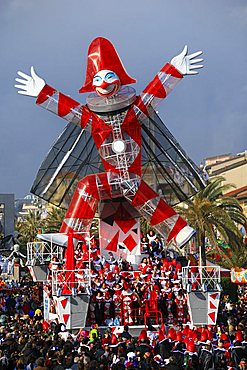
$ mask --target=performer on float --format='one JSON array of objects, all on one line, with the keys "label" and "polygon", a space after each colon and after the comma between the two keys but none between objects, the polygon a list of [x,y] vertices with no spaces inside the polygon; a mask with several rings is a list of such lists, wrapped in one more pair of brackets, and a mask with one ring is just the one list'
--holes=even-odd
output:
[{"label": "performer on float", "polygon": [[104,297],[102,292],[100,291],[98,291],[96,295],[95,308],[95,313],[96,321],[98,325],[103,325],[104,319]]},{"label": "performer on float", "polygon": [[[83,105],[46,84],[46,82],[36,74],[32,66],[30,76],[18,71],[17,86],[19,94],[37,97],[36,103],[42,107],[79,126],[84,130],[89,130],[93,138],[106,172],[89,175],[79,181],[60,230],[61,234],[72,232],[74,236],[89,230],[100,200],[125,197],[164,239],[168,243],[173,240],[180,248],[193,236],[194,231],[146,182],[142,179],[141,156],[141,127],[143,123],[156,108],[159,102],[165,98],[172,91],[185,75],[194,75],[198,73],[196,69],[201,68],[201,59],[196,58],[203,53],[201,51],[187,56],[187,47],[177,56],[172,59],[170,63],[166,63],[137,98],[134,88],[127,86],[137,81],[127,74],[113,45],[106,38],[98,37],[90,44],[88,52],[88,62],[85,83],[79,91],[82,93],[97,92],[87,97],[87,104]],[[70,153],[67,153],[62,162],[60,167],[56,170],[43,193],[48,190]]]},{"label": "performer on float", "polygon": [[137,300],[137,298],[134,292],[130,288],[129,284],[125,283],[124,283],[122,292],[121,297],[122,295],[122,310],[121,317],[123,321],[124,325],[132,325],[134,320],[135,315],[133,311],[132,302],[133,302]]},{"label": "performer on float", "polygon": [[104,324],[106,324],[110,322],[112,318],[112,322],[113,321],[114,315],[114,308],[113,299],[109,291],[105,291],[103,294],[104,300]]},{"label": "performer on float", "polygon": [[185,313],[184,308],[186,303],[186,299],[183,294],[181,290],[180,290],[177,295],[175,299],[176,307],[176,319],[177,323],[185,322],[184,321],[184,317]]},{"label": "performer on float", "polygon": [[87,317],[87,321],[86,322],[87,326],[90,325],[94,324],[96,321],[96,312],[98,315],[98,307],[96,310],[96,306],[98,306],[98,302],[97,303],[96,296],[96,292],[92,294],[91,295],[89,306]]},{"label": "performer on float", "polygon": [[114,304],[114,317],[122,317],[122,289],[120,284],[118,282],[114,288],[113,302]]},{"label": "performer on float", "polygon": [[174,324],[174,320],[176,312],[176,306],[174,301],[174,297],[172,291],[168,292],[166,300],[167,316],[166,322],[169,326],[170,325]]}]

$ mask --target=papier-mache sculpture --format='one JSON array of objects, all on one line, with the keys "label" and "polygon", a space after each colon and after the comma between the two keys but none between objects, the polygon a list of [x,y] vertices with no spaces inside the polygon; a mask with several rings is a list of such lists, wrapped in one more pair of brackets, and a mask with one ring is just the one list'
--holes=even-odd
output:
[{"label": "papier-mache sculpture", "polygon": [[[31,66],[31,76],[19,71],[16,86],[19,94],[36,97],[37,104],[67,120],[69,124],[45,160],[40,168],[32,189],[35,194],[57,205],[64,205],[68,208],[60,230],[62,239],[64,234],[72,232],[74,237],[80,238],[80,233],[88,231],[100,202],[117,199],[123,199],[136,209],[168,243],[174,241],[179,248],[190,240],[195,232],[171,206],[187,199],[198,191],[206,184],[196,165],[189,159],[155,112],[158,103],[166,97],[186,75],[195,75],[202,66],[201,51],[188,55],[188,46],[169,63],[165,64],[138,97],[130,85],[137,81],[128,75],[112,43],[103,37],[98,37],[91,42],[88,51],[88,58],[85,82],[79,91],[83,93],[91,93],[87,96],[85,106],[46,84]],[[101,165],[94,159],[94,155],[100,157]],[[56,241],[59,243],[59,235]]]}]

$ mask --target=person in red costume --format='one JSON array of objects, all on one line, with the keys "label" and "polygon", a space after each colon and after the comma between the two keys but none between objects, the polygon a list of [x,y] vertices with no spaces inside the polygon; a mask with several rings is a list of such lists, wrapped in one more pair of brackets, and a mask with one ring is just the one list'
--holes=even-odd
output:
[{"label": "person in red costume", "polygon": [[184,322],[184,313],[185,315],[184,309],[186,301],[186,300],[183,294],[182,290],[180,290],[177,295],[175,299],[176,307],[176,321],[179,322]]},{"label": "person in red costume", "polygon": [[[128,75],[114,47],[109,40],[102,37],[96,37],[89,46],[87,68],[85,81],[79,92],[83,93],[94,92],[87,97],[86,105],[81,104],[50,86],[36,74],[32,66],[30,76],[18,71],[17,86],[19,94],[37,97],[36,103],[46,109],[90,132],[93,138],[106,172],[88,175],[79,181],[64,219],[60,230],[62,239],[63,234],[73,233],[74,237],[80,238],[81,233],[88,232],[97,208],[100,201],[115,198],[125,198],[151,225],[164,239],[168,243],[173,241],[181,248],[194,234],[194,230],[170,207],[166,201],[143,180],[141,163],[142,155],[142,128],[146,120],[150,119],[159,102],[168,96],[185,75],[194,75],[198,73],[197,69],[202,67],[202,59],[197,59],[203,52],[199,52],[189,55],[187,45],[180,54],[172,59],[170,63],[166,63],[138,97],[135,90],[128,85],[137,81]],[[186,182],[195,190],[191,176],[197,179],[197,183],[203,184],[203,180],[196,171],[185,173],[185,169],[178,166],[169,158],[174,167],[169,170],[169,182],[179,183]],[[56,177],[71,153],[69,151],[64,157],[45,188],[42,192],[42,197],[52,187]],[[187,164],[189,169],[191,164],[188,160]]]}]

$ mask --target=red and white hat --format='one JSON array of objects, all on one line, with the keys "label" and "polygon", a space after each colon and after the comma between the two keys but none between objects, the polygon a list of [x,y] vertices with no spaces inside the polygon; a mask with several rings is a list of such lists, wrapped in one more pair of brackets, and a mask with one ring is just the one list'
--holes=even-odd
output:
[{"label": "red and white hat", "polygon": [[145,340],[149,338],[147,336],[147,332],[144,328],[143,331],[142,329],[138,337],[138,340]]},{"label": "red and white hat", "polygon": [[194,342],[191,340],[186,344],[186,352],[189,353],[194,354],[192,353],[197,353],[197,349]]},{"label": "red and white hat", "polygon": [[79,91],[81,93],[94,91],[92,84],[94,76],[101,70],[109,70],[115,72],[118,76],[121,82],[121,85],[125,85],[137,82],[136,80],[129,76],[125,70],[120,58],[117,53],[112,43],[108,40],[102,37],[98,37],[93,40],[89,46],[88,53],[88,58],[86,76],[84,84]]}]

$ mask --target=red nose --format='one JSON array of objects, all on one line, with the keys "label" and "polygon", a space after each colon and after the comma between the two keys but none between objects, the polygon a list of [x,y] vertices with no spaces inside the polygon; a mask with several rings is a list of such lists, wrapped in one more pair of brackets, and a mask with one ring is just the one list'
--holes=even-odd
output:
[{"label": "red nose", "polygon": [[111,84],[105,81],[103,81],[101,85],[98,87],[105,89],[110,85],[111,85]]}]

